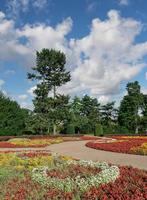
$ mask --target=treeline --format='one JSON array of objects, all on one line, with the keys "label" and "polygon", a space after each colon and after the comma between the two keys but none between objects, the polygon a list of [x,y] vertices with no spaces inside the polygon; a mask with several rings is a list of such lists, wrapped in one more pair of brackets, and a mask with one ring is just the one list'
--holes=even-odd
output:
[{"label": "treeline", "polygon": [[72,99],[67,95],[62,95],[57,92],[59,87],[70,81],[71,77],[69,71],[65,69],[66,59],[65,54],[59,51],[44,49],[41,51],[36,53],[36,66],[32,69],[32,73],[28,73],[28,79],[34,80],[38,82],[36,89],[34,92],[35,96],[33,102],[34,106],[34,110],[29,112],[28,110],[20,108],[18,104],[1,94],[0,99],[0,123],[0,134],[38,134],[52,134],[63,133],[72,134],[76,133],[101,135],[106,134],[112,134],[116,133],[120,134],[139,133],[145,133],[147,129],[147,95],[141,93],[141,89],[139,84],[137,81],[130,83],[128,83],[126,87],[127,93],[123,98],[118,109],[113,101],[101,106],[97,99],[86,95],[80,99],[78,96]]},{"label": "treeline", "polygon": [[25,131],[26,126],[25,122],[29,115],[29,111],[26,109],[24,109],[20,108],[20,107],[16,101],[12,101],[11,99],[7,97],[2,93],[0,91],[0,135],[21,135],[23,131],[24,129]]},{"label": "treeline", "polygon": [[[57,96],[55,100],[55,105],[52,97],[47,97],[46,102],[34,100],[38,105],[32,114],[28,119],[27,124],[28,130],[37,133],[42,133],[40,134],[48,133],[52,134],[54,130],[54,126],[56,126],[56,130],[55,134],[58,133],[75,134],[73,133],[101,135],[106,134],[120,134],[145,133],[147,129],[147,95],[142,94],[140,91],[140,87],[138,82],[131,82],[133,83],[128,83],[126,88],[128,94],[124,96],[118,108],[117,109],[114,102],[110,102],[104,105],[101,105],[96,98],[93,98],[87,95],[81,98],[76,96],[74,99],[70,100],[69,96],[65,96],[61,95]],[[42,111],[40,104],[41,103],[46,110],[46,112]]]}]

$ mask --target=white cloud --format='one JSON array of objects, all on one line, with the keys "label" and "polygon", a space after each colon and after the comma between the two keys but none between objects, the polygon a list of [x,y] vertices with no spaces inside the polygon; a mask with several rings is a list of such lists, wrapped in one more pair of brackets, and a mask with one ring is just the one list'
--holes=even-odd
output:
[{"label": "white cloud", "polygon": [[47,0],[34,0],[32,3],[33,6],[38,9],[42,9],[46,7],[47,5]]},{"label": "white cloud", "polygon": [[147,88],[143,87],[141,91],[143,94],[147,94]]},{"label": "white cloud", "polygon": [[21,44],[19,40],[18,30],[15,28],[15,24],[13,20],[8,20],[5,18],[5,14],[2,12],[0,12],[0,60],[3,61],[15,60],[15,61],[27,64],[26,61],[28,61],[28,65],[30,64],[30,60],[32,64],[32,51],[28,47]]},{"label": "white cloud", "polygon": [[[120,85],[123,81],[128,81],[138,74],[146,65],[145,61],[143,58],[147,53],[147,42],[140,43],[136,43],[135,39],[141,32],[143,25],[139,22],[130,18],[122,18],[119,12],[112,10],[108,12],[108,18],[104,20],[101,20],[97,18],[92,20],[90,32],[84,37],[77,39],[67,39],[67,35],[71,31],[72,25],[72,21],[69,17],[54,27],[43,24],[26,25],[20,29],[16,29],[15,26],[14,21],[5,19],[5,15],[0,12],[0,21],[1,19],[0,28],[0,60],[22,60],[25,66],[29,63],[31,67],[34,59],[35,61],[35,51],[44,48],[54,48],[65,52],[67,56],[67,67],[71,72],[72,78],[71,82],[60,88],[60,91],[67,93],[75,93],[84,91],[88,91],[91,95],[99,97],[100,96],[107,96],[118,93]],[[20,41],[21,37],[26,37],[26,43],[22,45]],[[32,88],[28,90],[29,94],[33,95]]]},{"label": "white cloud", "polygon": [[7,95],[7,93],[3,88],[4,83],[5,85],[5,81],[1,79],[0,80],[0,92],[2,92],[6,97]]},{"label": "white cloud", "polygon": [[135,38],[141,31],[142,24],[134,20],[129,18],[127,19],[121,18],[120,13],[112,9],[108,14],[108,20],[102,21],[99,19],[94,19],[92,22],[91,31],[87,36],[82,38],[78,40],[72,40],[70,45],[74,55],[77,56],[77,65],[72,72],[72,82],[78,84],[80,86],[84,85],[85,89],[89,90],[91,94],[103,95],[118,92],[120,85],[122,81],[127,81],[139,73],[146,64],[141,60],[143,56],[147,54],[147,43],[134,44]]},{"label": "white cloud", "polygon": [[8,93],[4,90],[2,90],[2,93],[6,96],[8,96]]},{"label": "white cloud", "polygon": [[20,37],[26,37],[28,41],[27,43],[27,47],[30,49],[35,50],[39,50],[43,48],[54,48],[59,49],[63,51],[66,51],[66,41],[65,37],[69,32],[71,29],[72,25],[72,21],[69,17],[59,24],[54,28],[50,26],[46,26],[45,24],[38,24],[33,26],[27,25],[21,30],[18,32]]},{"label": "white cloud", "polygon": [[[36,24],[32,26],[30,25],[26,25],[21,29],[17,29],[15,28],[15,24],[13,20],[7,20],[4,13],[0,12],[0,60],[3,61],[8,61],[8,60],[20,62],[21,64],[22,65],[26,67],[31,66],[35,63],[32,62],[35,61],[35,54],[36,50],[40,50],[42,48],[55,48],[59,49],[63,51],[66,51],[66,41],[65,36],[67,35],[71,28],[72,24],[72,22],[70,18],[68,18],[54,28],[50,26],[46,26],[45,24]],[[27,40],[26,44],[21,44],[21,38],[23,37]]]},{"label": "white cloud", "polygon": [[28,11],[30,11],[28,10],[32,7],[31,6],[36,9],[37,9],[37,13],[39,9],[40,10],[43,10],[41,9],[47,8],[48,2],[48,0],[7,0],[7,11],[9,16],[18,17],[20,13],[24,13]]},{"label": "white cloud", "polygon": [[119,4],[122,5],[126,6],[129,5],[129,0],[119,0]]},{"label": "white cloud", "polygon": [[24,94],[18,96],[19,100],[23,101],[27,99],[28,97],[28,95]]},{"label": "white cloud", "polygon": [[110,101],[110,97],[108,96],[103,95],[99,97],[98,100],[99,103],[104,104],[108,103]]},{"label": "white cloud", "polygon": [[94,11],[97,7],[98,5],[96,1],[91,1],[93,2],[89,1],[88,0],[87,11],[90,12]]},{"label": "white cloud", "polygon": [[13,70],[7,70],[3,73],[5,73],[5,75],[14,75],[16,72]]},{"label": "white cloud", "polygon": [[33,105],[25,101],[23,101],[19,103],[21,108],[25,108],[31,110],[33,110]]},{"label": "white cloud", "polygon": [[5,82],[4,80],[0,79],[0,89],[1,89]]},{"label": "white cloud", "polygon": [[36,86],[33,86],[27,90],[27,92],[30,96],[34,97],[34,91],[36,88]]},{"label": "white cloud", "polygon": [[7,3],[7,8],[10,16],[11,15],[15,17],[16,17],[18,16],[20,12],[26,12],[28,10],[29,6],[30,0],[8,0]]}]

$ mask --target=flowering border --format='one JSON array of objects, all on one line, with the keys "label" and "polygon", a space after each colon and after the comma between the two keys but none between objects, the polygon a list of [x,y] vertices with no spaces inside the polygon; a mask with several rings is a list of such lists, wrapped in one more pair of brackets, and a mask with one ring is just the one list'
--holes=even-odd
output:
[{"label": "flowering border", "polygon": [[90,189],[90,188],[95,186],[96,187],[100,186],[102,184],[106,184],[112,182],[114,182],[119,176],[119,168],[116,166],[110,166],[105,162],[97,162],[81,160],[79,161],[71,160],[66,162],[66,167],[70,165],[71,164],[78,165],[86,167],[93,167],[101,169],[102,171],[96,175],[92,175],[92,176],[85,178],[78,176],[74,179],[72,177],[68,177],[64,179],[55,178],[54,176],[53,178],[47,176],[47,172],[49,169],[48,167],[36,168],[33,169],[32,174],[32,179],[37,182],[46,186],[47,186],[61,190],[65,192],[80,191],[80,193],[83,193]]}]

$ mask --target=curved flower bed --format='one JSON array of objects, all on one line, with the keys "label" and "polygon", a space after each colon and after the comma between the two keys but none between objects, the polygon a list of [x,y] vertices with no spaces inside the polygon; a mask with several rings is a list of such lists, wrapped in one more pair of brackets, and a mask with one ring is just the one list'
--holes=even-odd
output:
[{"label": "curved flower bed", "polygon": [[102,150],[115,152],[122,153],[134,154],[147,155],[147,137],[128,137],[124,136],[126,137],[112,137],[118,140],[114,141],[111,141],[102,143],[98,143],[100,142],[96,140],[95,141],[91,141],[86,144],[86,146],[92,148]]},{"label": "curved flower bed", "polygon": [[5,200],[46,200],[48,199],[53,200],[57,199],[72,200],[78,199],[79,200],[93,200],[97,199],[102,200],[112,200],[116,199],[121,200],[147,200],[146,190],[146,186],[147,172],[142,170],[135,169],[130,167],[119,167],[111,165],[106,163],[87,161],[80,160],[80,161],[73,160],[69,157],[61,156],[55,154],[51,154],[45,151],[37,151],[35,152],[20,152],[14,153],[10,152],[6,153],[0,153],[0,199]]},{"label": "curved flower bed", "polygon": [[106,185],[102,185],[98,188],[94,187],[92,188],[84,194],[82,199],[85,200],[96,200],[94,199],[104,200],[145,200],[147,199],[146,184],[147,176],[147,172],[142,170],[131,168],[133,167],[120,167],[120,176],[114,183],[110,183]]},{"label": "curved flower bed", "polygon": [[0,142],[0,148],[24,148],[31,147],[35,148],[44,147],[49,145],[63,142],[63,139],[62,138],[42,139],[44,138],[40,139],[35,139],[19,138],[13,138],[15,139],[11,139],[5,142]]},{"label": "curved flower bed", "polygon": [[[47,167],[39,168],[35,168],[32,173],[32,176],[33,180],[45,186],[52,187],[56,189],[58,189],[64,192],[71,192],[78,191],[79,195],[84,192],[88,190],[93,186],[98,187],[102,184],[105,184],[110,182],[114,182],[119,176],[119,168],[116,166],[110,166],[106,163],[102,163],[89,161],[85,161],[81,160],[82,161],[75,161],[65,162],[64,164],[64,168],[70,168],[70,169],[72,173],[72,170],[75,166],[89,168],[97,169],[102,170],[98,173],[93,175],[88,173],[86,174],[82,173],[78,174],[74,177],[71,172],[67,177],[63,178],[57,176],[55,177],[50,176],[50,170],[56,169],[56,165],[55,168],[50,169]],[[62,167],[60,164],[59,168],[61,167],[62,170]],[[59,175],[62,172],[60,171]]]},{"label": "curved flower bed", "polygon": [[43,137],[33,137],[33,139],[25,138],[13,138],[13,137],[7,141],[0,141],[0,148],[29,148],[27,147],[33,148],[37,148],[44,147],[48,146],[52,144],[57,144],[62,142],[75,141],[85,140],[98,139],[98,137],[92,136],[88,136],[84,135],[86,136],[78,136],[72,137],[67,136],[61,137],[42,136]]}]

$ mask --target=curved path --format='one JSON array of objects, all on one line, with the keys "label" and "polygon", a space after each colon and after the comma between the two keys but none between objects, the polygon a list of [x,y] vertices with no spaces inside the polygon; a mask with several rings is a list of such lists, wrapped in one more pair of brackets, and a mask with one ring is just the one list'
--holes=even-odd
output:
[{"label": "curved path", "polygon": [[34,151],[43,150],[51,152],[58,153],[62,155],[65,155],[73,157],[79,159],[89,160],[98,161],[105,161],[113,164],[125,166],[125,165],[147,170],[147,156],[136,155],[128,154],[117,153],[105,151],[98,150],[86,147],[85,144],[89,141],[73,141],[69,142],[65,142],[57,144],[53,144],[50,146],[42,148],[0,148],[0,151]]},{"label": "curved path", "polygon": [[85,144],[89,141],[77,141],[75,142],[69,142],[57,144],[54,144],[46,148],[47,149],[52,151],[50,152],[54,152],[59,153],[63,155],[71,156],[78,159],[90,160],[97,161],[105,161],[113,164],[120,165],[125,166],[123,165],[132,166],[140,169],[144,169],[147,170],[147,156],[136,155],[128,154],[117,153],[105,151],[98,150],[86,147]]}]

